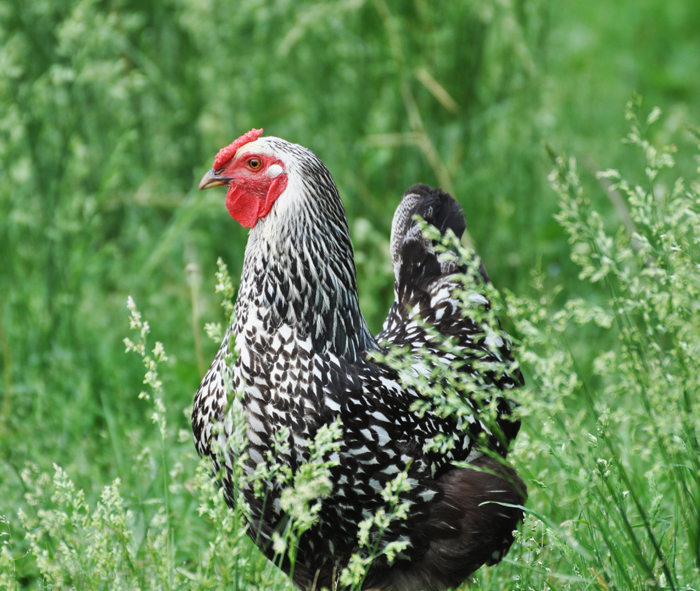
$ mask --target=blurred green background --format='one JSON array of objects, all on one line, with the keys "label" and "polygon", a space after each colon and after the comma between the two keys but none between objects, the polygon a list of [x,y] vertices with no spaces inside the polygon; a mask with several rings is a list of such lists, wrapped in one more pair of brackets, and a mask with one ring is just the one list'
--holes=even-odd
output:
[{"label": "blurred green background", "polygon": [[[393,296],[388,241],[392,214],[405,188],[416,182],[443,185],[464,205],[471,237],[496,286],[526,294],[531,270],[539,264],[552,284],[563,284],[565,296],[580,290],[563,231],[553,219],[558,200],[546,181],[551,167],[542,143],[578,157],[584,184],[611,226],[620,219],[593,175],[600,167],[625,169],[638,159],[619,142],[628,127],[622,112],[632,90],[643,95],[646,106],[659,105],[667,116],[654,132],[658,141],[692,144],[682,130],[683,122],[700,123],[700,1],[622,0],[617,2],[498,0],[431,2],[424,0],[347,0],[328,2],[277,0],[4,0],[0,5],[0,392],[0,512],[17,550],[24,544],[14,516],[25,501],[20,472],[28,460],[47,470],[56,461],[92,497],[117,476],[129,487],[136,479],[131,458],[157,436],[150,422],[151,407],[138,399],[143,371],[138,359],[125,357],[122,339],[128,334],[127,295],[132,295],[171,357],[164,375],[170,428],[189,430],[188,406],[217,344],[201,336],[204,322],[223,320],[213,286],[218,255],[238,278],[247,232],[226,215],[223,190],[198,194],[195,186],[219,149],[253,127],[311,148],[331,170],[345,202],[356,251],[361,304],[373,330],[378,330]],[[16,567],[24,585],[33,586],[34,569],[28,557]],[[185,436],[174,451],[194,465],[194,447]]]}]

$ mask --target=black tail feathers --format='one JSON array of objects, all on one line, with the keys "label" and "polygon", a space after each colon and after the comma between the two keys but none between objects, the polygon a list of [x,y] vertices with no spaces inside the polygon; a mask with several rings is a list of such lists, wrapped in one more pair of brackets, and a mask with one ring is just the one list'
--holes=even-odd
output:
[{"label": "black tail feathers", "polygon": [[[451,229],[457,237],[461,239],[466,227],[464,212],[458,202],[451,196],[440,188],[432,188],[424,184],[416,184],[406,191],[394,215],[391,236],[391,247],[392,261],[398,292],[412,291],[416,288],[420,288],[440,276],[448,275],[463,269],[457,261],[448,257],[438,257],[430,240],[425,239],[414,217],[419,216],[444,234]],[[484,281],[489,281],[482,264],[480,272]]]},{"label": "black tail feathers", "polygon": [[428,223],[440,230],[441,234],[445,234],[448,229],[452,230],[458,238],[462,236],[466,227],[465,215],[460,205],[451,195],[439,188],[432,188],[424,184],[416,184],[409,188],[403,196],[402,204],[408,195],[415,195],[420,197],[410,215],[419,215]]}]

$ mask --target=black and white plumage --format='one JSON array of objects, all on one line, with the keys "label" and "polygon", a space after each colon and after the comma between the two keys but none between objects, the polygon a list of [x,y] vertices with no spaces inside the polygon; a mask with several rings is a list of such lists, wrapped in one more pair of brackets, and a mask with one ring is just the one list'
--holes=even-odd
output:
[{"label": "black and white plumage", "polygon": [[[257,133],[253,140],[237,145],[227,163],[219,160],[199,186],[229,185],[228,210],[245,225],[251,225],[235,312],[236,319],[195,396],[192,420],[196,448],[200,455],[211,456],[216,468],[227,463],[211,451],[212,424],[225,421],[226,395],[223,375],[229,370],[224,359],[231,337],[235,338],[236,363],[230,370],[234,389],[243,389],[242,401],[248,419],[248,470],[251,474],[272,446],[274,434],[284,425],[289,429],[289,453],[277,459],[295,469],[308,458],[308,444],[320,427],[341,418],[343,431],[337,466],[331,470],[333,491],[322,503],[318,522],[300,538],[293,580],[304,589],[329,587],[357,547],[357,524],[384,505],[380,494],[386,483],[405,469],[413,489],[407,494],[412,503],[408,519],[393,524],[385,539],[408,539],[410,544],[391,566],[379,560],[369,572],[364,588],[394,590],[443,589],[457,585],[482,565],[498,563],[512,543],[512,532],[522,518],[522,511],[497,504],[521,505],[526,497],[524,484],[512,469],[484,454],[476,439],[503,457],[519,428],[504,397],[498,400],[500,436],[494,435],[478,418],[468,417],[469,426],[461,430],[455,419],[428,411],[422,416],[410,409],[421,393],[403,386],[397,371],[372,359],[372,353],[389,344],[433,348],[429,337],[416,316],[477,354],[481,363],[512,359],[506,334],[487,344],[474,321],[461,315],[452,298],[453,274],[460,270],[453,258],[438,257],[412,217],[417,214],[444,233],[449,227],[459,236],[464,230],[464,215],[454,199],[440,190],[417,184],[406,192],[393,220],[391,242],[396,298],[380,334],[373,338],[359,309],[353,253],[344,209],[332,177],[320,160],[306,148]],[[270,558],[272,533],[285,521],[278,500],[279,491],[271,485],[265,505],[248,490],[244,491],[252,512],[251,534]],[[427,450],[427,443],[439,433],[455,434],[457,445],[446,455]],[[493,384],[501,391],[520,385],[521,376],[493,375]],[[222,479],[230,502],[233,485],[228,471]],[[453,467],[454,460],[470,462],[477,470]],[[484,296],[475,295],[477,303],[489,306]]]}]

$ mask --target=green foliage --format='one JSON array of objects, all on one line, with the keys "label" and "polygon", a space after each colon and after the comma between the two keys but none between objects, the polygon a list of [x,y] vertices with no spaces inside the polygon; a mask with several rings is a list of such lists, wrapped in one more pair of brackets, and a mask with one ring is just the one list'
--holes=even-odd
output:
[{"label": "green foliage", "polygon": [[[608,190],[620,191],[629,207],[633,233],[623,227],[611,237],[583,192],[573,159],[556,158],[550,180],[560,199],[559,221],[568,232],[581,280],[604,285],[606,297],[600,306],[575,297],[557,306],[536,272],[533,285],[541,296],[534,300],[509,293],[502,299],[494,287],[476,282],[480,260],[449,236],[443,242],[467,263],[463,289],[457,294],[464,312],[481,324],[486,343],[499,333],[497,315],[507,313],[519,337],[519,355],[528,376],[526,387],[513,392],[524,427],[511,457],[530,485],[528,516],[510,554],[499,568],[480,570],[474,577],[484,588],[515,589],[547,588],[692,589],[700,577],[700,539],[698,532],[700,497],[700,411],[694,389],[700,378],[694,359],[700,349],[700,285],[696,271],[700,265],[700,181],[670,178],[664,186],[651,184],[674,167],[673,147],[654,148],[645,135],[660,113],[653,109],[643,125],[638,114],[640,101],[634,98],[627,107],[632,129],[626,140],[644,155],[643,178],[637,185],[612,169],[600,175],[615,180]],[[150,328],[129,298],[131,325],[139,339],[124,339],[128,349],[143,357],[150,392],[138,396],[154,403],[153,421],[160,436],[164,496],[154,496],[157,507],[141,530],[135,511],[126,509],[118,480],[104,488],[93,510],[63,469],[55,465],[53,478],[31,464],[22,471],[27,508],[17,513],[35,563],[47,585],[93,588],[166,589],[252,588],[287,584],[253,546],[246,534],[247,508],[238,488],[236,509],[228,509],[204,462],[197,469],[194,485],[201,495],[198,513],[210,523],[202,539],[214,536],[207,549],[185,559],[195,562],[190,569],[179,565],[188,544],[179,542],[186,529],[186,519],[176,527],[170,499],[183,496],[182,465],[169,452],[174,441],[165,420],[164,391],[157,365],[168,360],[159,342],[149,356],[146,341]],[[309,447],[309,463],[295,474],[275,459],[286,452],[287,436],[281,431],[276,447],[250,478],[245,476],[245,414],[235,393],[230,393],[232,437],[221,443],[220,453],[234,452],[234,480],[240,488],[247,481],[262,495],[271,481],[281,488],[281,503],[290,516],[287,526],[273,541],[280,560],[287,555],[293,570],[298,539],[315,521],[322,501],[330,490],[330,471],[343,429],[339,421],[321,430]],[[476,393],[481,419],[488,421],[492,391],[489,381],[478,377],[460,384],[451,370],[424,352],[420,358],[432,377],[410,370],[417,361],[398,349],[383,359],[402,370],[402,380],[425,392],[428,403],[444,414],[466,417],[475,411],[463,393]],[[391,561],[406,543],[382,544],[382,535],[395,519],[403,519],[409,507],[399,496],[411,485],[403,472],[384,490],[386,505],[359,525],[358,551],[341,574],[340,585],[359,590],[369,564],[382,553]],[[597,352],[593,374],[582,374],[569,343],[572,328],[591,324],[612,334],[611,347]],[[226,266],[220,263],[217,287],[229,312],[233,293]],[[17,586],[12,553],[5,544],[2,555],[6,584]],[[435,333],[432,338],[448,351],[457,352],[451,342]],[[479,292],[489,296],[495,305],[489,311],[480,304]],[[513,364],[505,363],[490,371],[513,371]],[[435,378],[448,388],[430,388]],[[449,440],[432,443],[449,447]]]},{"label": "green foliage", "polygon": [[[548,543],[544,543],[534,565],[547,572],[546,564],[562,559],[567,568],[551,572],[559,577],[571,570],[603,588],[634,589],[656,588],[693,589],[700,580],[700,549],[698,532],[700,497],[700,449],[698,438],[700,410],[696,388],[700,379],[696,354],[700,346],[699,278],[700,258],[700,186],[697,175],[688,182],[663,172],[674,167],[675,146],[655,147],[646,137],[661,111],[654,109],[643,122],[639,114],[640,99],[632,98],[626,115],[633,125],[625,141],[642,153],[643,176],[630,181],[613,169],[600,175],[614,181],[607,190],[619,192],[629,210],[630,228],[621,227],[611,236],[583,192],[574,159],[557,158],[550,179],[560,198],[559,220],[569,234],[573,259],[581,268],[580,279],[603,285],[604,303],[599,307],[577,297],[558,307],[542,288],[541,275],[534,278],[542,297],[534,300],[508,295],[508,312],[521,336],[521,359],[530,371],[528,385],[517,393],[526,431],[515,447],[515,456],[535,486],[530,499],[534,515],[546,515]],[[571,346],[572,327],[597,324],[615,337],[609,347],[598,347],[592,373],[582,372]],[[551,461],[538,467],[538,455],[550,456]]]},{"label": "green foliage", "polygon": [[383,537],[393,522],[406,519],[410,511],[411,501],[401,500],[401,493],[408,492],[412,487],[406,472],[401,472],[393,479],[387,482],[382,492],[382,498],[385,503],[385,507],[380,507],[374,515],[370,515],[358,524],[357,549],[341,572],[337,587],[358,590],[363,589],[363,584],[370,567],[375,560],[380,557],[385,557],[388,564],[392,564],[398,554],[405,550],[408,545],[408,540],[387,540]]},{"label": "green foliage", "polygon": [[[70,581],[136,588],[281,588],[285,584],[242,533],[244,515],[228,510],[194,455],[187,408],[215,344],[200,337],[201,327],[219,337],[231,314],[219,311],[214,285],[230,300],[235,286],[215,263],[220,256],[238,277],[246,234],[230,222],[217,192],[195,193],[195,184],[219,148],[253,126],[311,147],[331,169],[345,201],[356,251],[361,304],[374,331],[379,328],[392,296],[388,241],[391,216],[402,192],[413,182],[441,183],[464,204],[473,241],[495,284],[516,293],[502,301],[518,333],[528,386],[519,396],[525,425],[513,457],[528,478],[531,514],[508,561],[475,577],[487,588],[562,588],[698,587],[697,476],[697,268],[697,177],[683,122],[700,120],[698,64],[700,16],[696,2],[546,3],[542,0],[428,3],[422,0],[252,1],[196,0],[13,0],[0,4],[0,439],[0,588],[44,588]],[[140,355],[124,357],[124,300],[133,293],[169,354],[132,336]],[[668,113],[653,125],[632,113],[633,131],[626,142],[644,153],[644,166],[617,138],[625,132],[619,109],[633,87]],[[547,184],[541,140],[580,156],[578,169],[568,160],[557,160],[553,181],[560,196],[562,230],[552,217],[559,207]],[[141,400],[144,354],[155,366]],[[672,157],[686,181],[676,183],[666,168]],[[621,172],[599,174],[597,160],[614,163]],[[679,152],[652,148],[676,142]]]},{"label": "green foliage", "polygon": [[[131,327],[138,335],[136,342],[126,338],[127,352],[133,351],[142,357],[146,370],[144,382],[150,386],[150,392],[141,392],[137,398],[153,402],[152,420],[161,441],[160,467],[147,447],[133,460],[140,478],[149,470],[163,478],[163,494],[153,494],[136,510],[126,508],[131,503],[122,496],[119,478],[104,488],[93,509],[86,501],[85,491],[78,489],[63,469],[55,464],[53,477],[30,463],[22,472],[27,507],[18,511],[19,522],[26,533],[26,541],[45,584],[52,588],[169,589],[282,588],[286,581],[255,548],[246,533],[246,506],[241,497],[235,511],[226,505],[222,491],[211,477],[209,460],[195,464],[189,454],[172,454],[175,438],[165,419],[164,391],[157,364],[167,361],[162,344],[156,342],[152,356],[147,353],[148,322],[143,319],[131,297],[127,305],[130,313]],[[232,437],[225,443],[227,449],[243,449],[245,445],[245,417],[241,406],[234,404]],[[200,519],[183,513],[181,507],[193,493],[199,498],[196,512]],[[193,520],[206,528],[193,548],[190,537]],[[236,458],[234,473],[242,483],[244,455]],[[5,545],[2,556],[3,565],[12,566],[12,556]],[[224,266],[219,272],[220,281],[226,286],[228,277]],[[4,576],[12,585],[17,580],[10,569]],[[191,437],[186,432],[184,439],[189,443]],[[296,486],[304,475],[295,478]]]}]

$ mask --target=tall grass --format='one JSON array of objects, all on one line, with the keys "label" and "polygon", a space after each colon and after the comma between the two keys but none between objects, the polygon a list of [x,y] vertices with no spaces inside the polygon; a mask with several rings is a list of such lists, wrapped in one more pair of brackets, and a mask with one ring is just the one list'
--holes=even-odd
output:
[{"label": "tall grass", "polygon": [[[675,146],[654,147],[645,137],[661,113],[655,108],[642,120],[636,97],[627,106],[631,129],[625,141],[639,153],[641,175],[632,181],[613,169],[601,173],[628,209],[631,225],[607,230],[581,188],[575,160],[556,156],[550,180],[560,200],[558,219],[570,237],[572,258],[580,268],[580,281],[600,285],[597,301],[576,297],[557,302],[558,290],[545,289],[541,272],[533,273],[533,285],[540,295],[531,299],[484,286],[495,305],[483,318],[493,326],[497,315],[507,315],[517,337],[518,355],[526,374],[526,386],[514,392],[524,427],[510,456],[530,488],[526,520],[508,557],[499,566],[482,569],[472,578],[485,589],[697,589],[700,576],[700,450],[698,442],[700,366],[695,362],[700,346],[700,169],[686,180],[673,176]],[[119,479],[103,489],[98,503],[91,505],[59,465],[51,475],[30,464],[22,471],[26,504],[18,514],[31,554],[19,557],[10,538],[2,547],[3,583],[19,589],[16,563],[31,558],[46,585],[57,587],[147,589],[281,588],[290,583],[260,554],[245,534],[246,508],[241,496],[234,510],[228,508],[205,463],[197,467],[190,453],[177,446],[179,436],[167,425],[161,369],[167,358],[162,344],[148,345],[149,326],[129,299],[130,319],[137,339],[124,341],[144,361],[146,390],[138,397],[152,405],[152,421],[161,445],[156,454],[145,448],[130,460],[143,487],[129,502],[122,495]],[[271,461],[254,475],[252,484],[275,481],[285,489],[281,500],[293,516],[286,529],[275,539],[275,549],[294,563],[295,542],[315,520],[320,500],[328,493],[329,455],[341,433],[338,425],[318,435],[310,463],[295,476]],[[360,527],[359,552],[341,579],[350,588],[359,588],[367,565],[377,556],[382,530],[406,514],[399,496],[405,488],[399,478],[387,488],[388,514],[382,510]],[[578,332],[584,331],[599,343],[589,372],[572,345]],[[232,413],[236,435],[223,445],[245,449],[245,418],[240,408]],[[217,281],[230,314],[231,282],[221,262]],[[445,413],[470,412],[461,398],[448,397],[439,402]],[[196,491],[199,517],[183,510]],[[465,291],[463,305],[474,313],[473,298]],[[489,392],[488,384],[468,383],[469,389]],[[473,261],[471,250],[458,246],[465,261]],[[160,494],[150,488],[157,478],[164,479]],[[392,546],[380,550],[392,556],[401,549]],[[246,481],[240,462],[238,482]],[[700,144],[700,131],[690,128]]]},{"label": "tall grass", "polygon": [[[540,273],[533,277],[542,297],[532,301],[508,295],[505,306],[522,340],[521,359],[530,371],[529,384],[519,394],[525,430],[514,451],[533,486],[531,523],[541,527],[539,539],[533,537],[541,581],[560,579],[564,589],[573,574],[580,577],[574,585],[612,589],[697,589],[700,582],[700,450],[698,441],[700,368],[696,356],[699,346],[700,183],[696,172],[685,179],[673,176],[675,145],[656,147],[646,137],[661,112],[654,108],[645,119],[640,118],[640,99],[634,97],[626,108],[631,130],[624,141],[639,153],[641,174],[630,179],[611,169],[598,175],[612,182],[605,185],[629,210],[629,224],[607,230],[582,189],[575,160],[556,156],[550,180],[561,201],[557,218],[569,234],[573,259],[580,267],[580,280],[602,285],[600,302],[575,297],[556,305],[554,294],[543,289]],[[574,344],[577,332],[589,326],[599,327],[588,334],[597,341],[591,372],[580,363]],[[689,129],[699,139],[697,129]]]},{"label": "tall grass", "polygon": [[[652,568],[651,582],[694,586],[691,534],[693,478],[681,451],[689,446],[695,397],[681,361],[693,372],[693,274],[679,264],[692,235],[645,228],[645,208],[626,189],[640,183],[655,217],[688,228],[692,206],[671,211],[672,172],[663,168],[650,181],[630,150],[616,142],[625,125],[617,111],[632,87],[668,111],[647,136],[662,145],[676,141],[686,192],[695,195],[693,153],[680,129],[683,121],[700,118],[697,69],[699,12],[696,2],[547,3],[539,0],[433,3],[411,0],[316,2],[192,0],[31,0],[0,3],[0,458],[0,586],[35,588],[97,569],[94,576],[136,586],[278,586],[283,584],[242,534],[237,520],[201,475],[191,442],[187,406],[216,344],[200,336],[201,325],[226,324],[214,292],[217,257],[228,261],[234,279],[239,274],[245,235],[228,220],[218,194],[195,195],[195,182],[219,147],[253,126],[309,146],[324,159],[336,178],[348,210],[358,266],[361,306],[376,330],[393,296],[387,242],[391,216],[401,193],[415,181],[450,185],[467,212],[469,232],[496,285],[536,299],[506,300],[502,308],[520,333],[529,383],[520,400],[526,423],[514,456],[529,477],[532,516],[508,562],[477,576],[484,584],[539,587],[601,588],[614,583],[603,568],[610,544],[636,569]],[[626,238],[615,234],[622,214],[626,229],[651,237],[630,239],[631,257],[620,262],[579,230],[571,252],[589,259],[594,272],[582,282],[566,248],[567,233],[553,219],[557,195],[546,188],[547,162],[539,144],[542,139],[581,155],[576,176],[566,160],[557,165],[561,179],[574,178],[592,202],[579,207],[598,211],[615,250]],[[164,411],[138,396],[144,370],[140,355],[123,356],[128,323],[123,303],[131,293],[168,355],[158,366]],[[606,461],[616,487],[626,473],[632,484],[619,489],[644,562],[630,537],[626,546],[579,507],[594,514],[607,484],[595,479],[598,458]],[[97,555],[102,553],[112,530],[114,555],[99,568],[85,541],[95,535]],[[635,182],[593,176],[602,162],[612,162]],[[627,527],[618,506],[599,505],[623,530]],[[623,335],[648,326],[655,332],[639,341]],[[657,280],[647,260],[669,261]],[[165,420],[165,436],[150,420],[155,411]],[[609,427],[599,436],[597,418],[606,416]],[[679,399],[680,383],[687,385],[687,403]],[[673,417],[688,424],[673,432]],[[154,341],[143,350],[154,359]],[[530,288],[530,269],[540,268]]]},{"label": "tall grass", "polygon": [[[246,234],[231,225],[219,195],[195,194],[195,178],[208,168],[217,149],[253,125],[313,148],[333,171],[346,203],[358,252],[362,306],[374,329],[378,328],[392,296],[387,240],[392,212],[403,190],[417,180],[436,182],[439,174],[466,196],[473,181],[461,172],[471,145],[470,131],[494,100],[509,101],[520,89],[505,72],[495,77],[491,68],[503,60],[524,85],[523,59],[538,43],[538,2],[528,16],[494,2],[494,13],[457,3],[451,7],[412,2],[266,2],[34,0],[0,5],[0,355],[3,376],[0,415],[0,514],[7,516],[13,556],[23,557],[12,564],[22,586],[34,586],[40,575],[16,512],[27,507],[23,474],[27,461],[50,473],[53,462],[61,466],[94,507],[105,484],[121,479],[121,491],[140,522],[140,541],[155,512],[154,498],[165,499],[161,434],[149,428],[153,407],[132,395],[143,371],[137,357],[123,359],[124,302],[130,293],[152,323],[153,334],[167,345],[168,360],[160,364],[169,437],[165,450],[169,465],[183,478],[194,473],[196,461],[189,439],[177,435],[190,429],[185,411],[200,379],[200,365],[213,356],[217,346],[199,335],[199,325],[223,321],[212,290],[218,256],[229,262],[234,278],[239,275]],[[190,534],[169,549],[185,558],[207,539],[204,526],[186,526]],[[197,518],[195,497],[170,497],[169,509],[187,520]],[[490,138],[491,123],[479,123],[480,138]],[[480,181],[483,187],[503,175],[489,174]],[[533,31],[510,38],[505,30]],[[181,528],[169,518],[171,537]],[[488,200],[479,200],[474,209],[489,208]],[[521,93],[523,104],[536,98]]]}]

